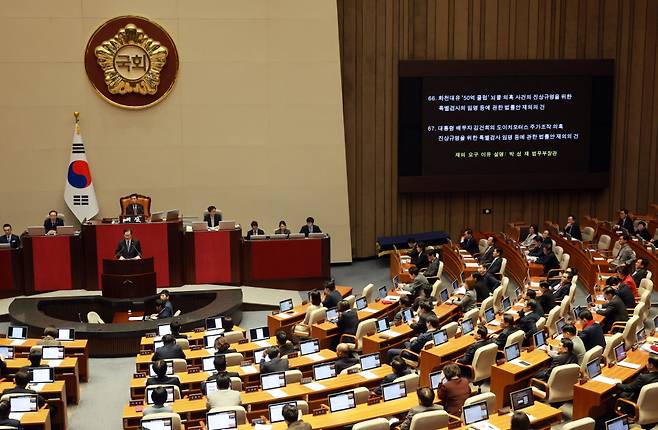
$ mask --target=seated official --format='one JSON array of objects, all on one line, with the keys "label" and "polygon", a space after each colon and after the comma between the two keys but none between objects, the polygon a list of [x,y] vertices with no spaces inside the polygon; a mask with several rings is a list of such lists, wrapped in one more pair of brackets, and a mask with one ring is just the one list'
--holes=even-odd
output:
[{"label": "seated official", "polygon": [[526,333],[525,335],[524,346],[529,345],[533,334],[537,331],[536,324],[539,319],[544,316],[538,313],[539,306],[537,302],[533,300],[528,300],[524,308],[518,312],[519,318],[516,323],[518,328]]},{"label": "seated official", "polygon": [[440,266],[440,259],[438,258],[438,254],[436,249],[433,249],[426,251],[428,259],[428,265],[426,269],[423,273],[424,273],[425,277],[436,277]]},{"label": "seated official", "polygon": [[159,297],[164,303],[164,307],[167,308],[168,312],[172,317],[174,313],[173,306],[170,300],[171,298],[169,290],[165,289],[160,292]]},{"label": "seated official", "polygon": [[208,381],[216,380],[218,376],[222,375],[230,378],[234,377],[238,378],[240,377],[238,372],[227,372],[227,366],[226,357],[223,355],[216,355],[213,361],[216,373],[207,378],[207,382]]},{"label": "seated official", "polygon": [[649,261],[645,258],[641,257],[636,259],[632,273],[630,275],[634,281],[636,286],[640,285],[642,279],[645,279],[648,273],[648,269]]},{"label": "seated official", "polygon": [[407,246],[409,250],[407,254],[410,258],[412,262],[416,259],[418,255],[418,251],[416,246],[417,244],[416,239],[412,237],[407,239]]},{"label": "seated official", "polygon": [[645,241],[651,241],[652,238],[650,233],[647,228],[647,225],[645,221],[639,221],[637,227],[637,229],[635,229],[635,236],[640,238],[644,240]]},{"label": "seated official", "polygon": [[487,268],[494,258],[493,253],[494,249],[497,239],[490,235],[487,239],[487,246],[479,257],[479,264],[483,265]]},{"label": "seated official", "polygon": [[417,252],[417,256],[415,260],[416,261],[412,260],[412,262],[419,270],[427,268],[429,265],[429,260],[428,256],[426,252],[426,246],[423,241],[416,244]]},{"label": "seated official", "polygon": [[14,394],[33,394],[38,396],[37,399],[38,406],[39,408],[43,407],[46,403],[45,399],[34,390],[26,388],[30,382],[30,376],[29,372],[27,368],[20,368],[14,376],[15,387],[6,389],[1,392],[0,397],[7,395]]},{"label": "seated official", "polygon": [[58,217],[58,212],[54,210],[50,210],[48,217],[44,222],[44,226],[45,234],[51,235],[56,234],[56,230],[58,226],[64,226],[64,223],[62,219]]},{"label": "seated official", "polygon": [[337,359],[335,363],[336,374],[340,374],[344,370],[355,365],[360,363],[358,354],[354,350],[354,345],[345,343],[339,343],[336,349]]},{"label": "seated official", "polygon": [[282,409],[282,415],[287,425],[287,429],[296,430],[312,430],[312,426],[299,418],[299,411],[296,403],[287,403]]},{"label": "seated official", "polygon": [[576,239],[582,241],[582,237],[580,227],[575,220],[575,216],[572,214],[570,214],[567,219],[567,224],[565,225],[564,232],[570,236],[571,238]]},{"label": "seated official", "polygon": [[476,330],[474,337],[475,342],[468,347],[465,352],[463,356],[457,360],[458,363],[468,365],[472,365],[473,360],[476,352],[479,348],[487,345],[491,343],[491,341],[488,337],[488,332],[485,326],[480,325]]},{"label": "seated official", "polygon": [[410,326],[415,333],[419,334],[427,331],[426,320],[431,317],[438,318],[434,312],[434,308],[430,302],[426,301],[421,301],[418,305],[418,311],[417,309],[418,318],[417,322],[411,323]]},{"label": "seated official", "polygon": [[[413,373],[407,364],[401,357],[397,356],[392,359],[390,363],[393,373],[385,376],[381,383],[382,384],[393,382],[396,379]],[[378,387],[380,393],[381,391],[380,387]]]},{"label": "seated official", "polygon": [[163,360],[159,360],[152,363],[152,367],[153,371],[156,375],[148,378],[146,382],[146,386],[155,385],[173,385],[178,387],[182,391],[180,380],[177,376],[173,375],[170,376],[166,375],[167,369],[167,363]]},{"label": "seated official", "polygon": [[[427,342],[432,341],[433,339],[434,332],[439,329],[440,325],[439,319],[435,316],[430,316],[426,318],[426,323],[427,329],[424,333],[420,333],[416,338],[412,338],[411,340],[404,343],[404,348],[409,350],[414,353],[419,354]],[[396,348],[391,348],[387,353],[387,362],[391,363],[393,359],[401,354],[404,350]]]},{"label": "seated official", "polygon": [[629,215],[629,210],[624,208],[619,211],[619,219],[614,227],[620,229],[624,229],[630,232],[634,232],[634,224],[633,220]]},{"label": "seated official", "polygon": [[231,348],[230,345],[224,336],[221,336],[216,338],[214,342],[215,354],[218,355],[222,355],[232,353],[237,353],[236,349]]},{"label": "seated official", "polygon": [[498,274],[502,269],[502,261],[503,249],[496,247],[493,251],[493,258],[491,262],[487,267],[487,273],[494,275]]},{"label": "seated official", "polygon": [[217,383],[217,390],[206,394],[207,400],[207,408],[209,409],[221,407],[237,406],[241,405],[240,392],[231,389],[231,385],[230,378],[225,375],[218,375],[216,379]]},{"label": "seated official", "polygon": [[404,296],[400,296],[400,298],[398,302],[400,307],[400,309],[394,316],[394,323],[397,323],[403,319],[403,315],[404,311],[409,310],[407,309],[411,310],[412,301],[410,297],[406,295],[402,295]]},{"label": "seated official", "polygon": [[473,256],[479,253],[479,249],[478,245],[473,236],[473,232],[470,228],[466,228],[464,232],[463,236],[462,236],[459,244],[460,248],[469,252]]},{"label": "seated official", "polygon": [[544,314],[549,313],[557,304],[555,298],[548,282],[542,281],[544,282],[540,282],[540,288],[541,296],[538,297],[538,301]]},{"label": "seated official", "polygon": [[578,318],[584,323],[578,335],[581,339],[586,350],[590,350],[596,346],[606,347],[606,343],[603,329],[599,324],[595,322],[591,313],[589,310],[582,310]]},{"label": "seated official", "polygon": [[163,387],[156,387],[152,392],[151,397],[153,404],[146,407],[143,411],[143,416],[147,416],[152,414],[165,413],[173,413],[174,411],[170,405],[166,405],[167,401],[167,390]]},{"label": "seated official", "polygon": [[477,295],[474,289],[475,285],[475,281],[473,277],[468,277],[464,285],[466,290],[464,296],[460,299],[449,299],[448,302],[457,305],[462,313],[465,313],[470,310],[476,307],[477,301]]},{"label": "seated official", "polygon": [[277,347],[279,350],[279,355],[282,357],[286,356],[291,353],[295,352],[295,346],[288,338],[286,331],[282,330],[278,330],[275,335],[277,343]]},{"label": "seated official", "polygon": [[498,350],[503,351],[507,341],[508,336],[515,332],[519,330],[516,325],[513,315],[508,314],[504,314],[501,325],[502,331],[493,337],[495,337]]},{"label": "seated official", "polygon": [[534,247],[534,238],[538,237],[538,229],[537,225],[533,224],[532,223],[529,227],[527,237],[522,241],[522,245],[526,247],[531,251]]},{"label": "seated official", "polygon": [[137,259],[141,258],[141,245],[139,240],[133,238],[131,229],[124,229],[124,237],[118,244],[115,251],[115,257],[120,260],[133,259]]},{"label": "seated official", "polygon": [[226,333],[233,331],[233,330],[235,326],[232,317],[228,316],[224,316],[222,320],[222,327]]},{"label": "seated official", "polygon": [[627,284],[621,282],[619,278],[614,276],[610,276],[606,281],[606,285],[614,288],[617,294],[625,305],[627,309],[633,309],[635,306],[635,298],[631,289]]},{"label": "seated official", "polygon": [[289,363],[287,357],[281,357],[278,348],[273,346],[267,349],[266,354],[270,361],[266,361],[264,356],[260,362],[260,370],[261,374],[265,374],[269,373],[285,371],[289,370]]},{"label": "seated official", "polygon": [[422,289],[427,288],[430,284],[425,275],[421,273],[417,267],[411,267],[408,272],[412,283],[408,284],[400,284],[400,288],[404,291],[412,294],[410,295],[414,298],[418,297]]},{"label": "seated official", "polygon": [[[320,291],[312,291],[310,294],[310,302],[307,306],[304,319],[302,323],[308,325],[310,320],[310,316],[312,312],[323,307],[321,298],[322,299]],[[340,296],[340,292],[338,295]]]},{"label": "seated official", "polygon": [[617,294],[615,290],[611,287],[606,287],[603,293],[606,303],[601,306],[603,307],[595,312],[604,317],[601,323],[603,331],[607,333],[611,331],[612,325],[616,322],[624,322],[628,320],[628,311],[621,298]]},{"label": "seated official", "polygon": [[186,359],[185,354],[181,347],[176,343],[174,336],[170,334],[167,334],[162,337],[163,346],[156,349],[151,361],[155,361],[167,359]]},{"label": "seated official", "polygon": [[556,355],[551,356],[551,361],[548,368],[544,369],[534,377],[545,382],[548,380],[552,372],[556,367],[568,364],[573,364],[578,362],[577,357],[574,353],[573,349],[574,345],[570,339],[562,338],[561,341],[558,352]]},{"label": "seated official", "polygon": [[3,227],[4,235],[0,236],[0,244],[9,244],[11,249],[15,249],[20,248],[21,244],[20,237],[12,233],[12,226],[9,224],[4,224]]},{"label": "seated official", "polygon": [[251,228],[247,233],[246,238],[248,239],[253,235],[264,235],[265,233],[263,230],[258,227],[258,222],[254,220],[254,221],[251,222]]},{"label": "seated official", "polygon": [[357,311],[350,306],[349,302],[345,300],[341,300],[338,305],[337,310],[338,311],[337,330],[336,340],[338,341],[343,334],[355,335],[359,323]]},{"label": "seated official", "polygon": [[54,326],[49,326],[44,329],[44,334],[43,338],[36,342],[37,345],[52,346],[60,346],[61,342],[55,338],[58,336],[58,331]]},{"label": "seated official", "polygon": [[637,402],[642,387],[648,384],[658,382],[658,356],[654,355],[650,355],[647,362],[647,371],[639,374],[632,379],[629,383],[618,383],[615,387],[619,392],[619,397],[629,400],[633,402]]},{"label": "seated official", "polygon": [[532,243],[530,247],[529,248],[530,251],[528,255],[530,257],[540,258],[543,254],[543,250],[544,240],[542,236],[541,235],[537,235],[532,239]]},{"label": "seated official", "polygon": [[28,358],[29,362],[30,360],[30,368],[34,367],[38,367],[41,366],[42,356],[42,350],[40,349],[34,349],[29,351]]},{"label": "seated official", "polygon": [[515,412],[512,416],[510,424],[510,430],[530,430],[530,422],[529,418],[525,413],[521,412]]},{"label": "seated official", "polygon": [[574,271],[569,269],[564,271],[560,277],[560,279],[557,283],[552,286],[555,303],[560,303],[564,297],[568,296],[572,286],[573,279],[575,275]]},{"label": "seated official", "polygon": [[173,312],[172,314],[171,308],[167,307],[165,302],[158,298],[155,302],[155,313],[150,315],[150,319],[163,319],[173,317]]},{"label": "seated official", "polygon": [[[571,341],[573,345],[573,354],[576,356],[578,364],[581,364],[586,351],[584,344],[581,338],[577,336],[577,332],[576,327],[570,324],[563,325],[563,339],[567,339]],[[549,355],[552,357],[556,355],[555,353],[549,351]]]},{"label": "seated official", "polygon": [[442,406],[434,404],[435,394],[433,390],[426,387],[416,389],[419,405],[411,408],[400,425],[400,430],[409,430],[414,415],[425,412],[443,410]]},{"label": "seated official", "polygon": [[474,289],[476,294],[477,302],[480,303],[482,302],[492,294],[488,286],[494,284],[489,280],[495,279],[491,274],[487,274],[483,275],[480,273],[473,273],[469,278],[473,279],[474,283]]},{"label": "seated official", "polygon": [[533,301],[536,303],[536,307],[535,312],[539,315],[545,315],[545,312],[543,308],[539,302],[537,298],[537,293],[536,291],[531,289],[527,289],[525,293],[525,298],[526,302]]},{"label": "seated official", "polygon": [[2,400],[0,403],[0,426],[12,427],[18,430],[24,430],[19,420],[9,418],[11,410],[10,402],[7,400]]},{"label": "seated official", "polygon": [[497,279],[497,277],[492,273],[488,271],[488,267],[484,265],[479,265],[477,274],[481,276],[479,280],[476,276],[476,280],[483,283],[486,287],[490,294],[493,294],[493,291],[500,285],[501,281]]},{"label": "seated official", "polygon": [[204,220],[207,224],[209,228],[214,228],[219,226],[220,221],[222,221],[222,215],[217,212],[217,208],[212,205],[207,208],[208,213],[204,216]]},{"label": "seated official", "polygon": [[307,217],[306,221],[306,225],[302,226],[299,233],[305,234],[307,236],[311,233],[322,233],[320,227],[314,224],[314,218],[312,217]]},{"label": "seated official", "polygon": [[[635,261],[617,268],[617,270],[622,278],[621,282],[627,286],[630,290],[635,300],[636,299],[640,299],[638,289],[639,283],[636,283],[634,278],[632,275],[635,265]],[[634,305],[629,307],[629,309],[634,307]]]},{"label": "seated official", "polygon": [[291,232],[287,227],[286,221],[282,220],[278,223],[279,227],[277,230],[275,230],[274,234],[283,234],[287,235],[291,234]]},{"label": "seated official", "polygon": [[180,322],[176,319],[170,323],[170,328],[172,336],[174,336],[176,340],[177,339],[188,339],[188,336],[185,334],[180,334],[181,326]]},{"label": "seated official", "polygon": [[461,416],[463,406],[465,402],[470,396],[470,387],[468,379],[461,376],[461,371],[458,365],[453,363],[449,363],[442,369],[445,377],[446,381],[439,386],[437,394],[440,402],[448,413],[457,416]]},{"label": "seated official", "polygon": [[615,259],[614,259],[609,262],[609,266],[612,268],[616,268],[620,266],[632,264],[636,257],[635,251],[630,247],[629,243],[630,239],[630,235],[624,234],[618,239],[617,243],[621,246],[620,247],[619,251]]},{"label": "seated official", "polygon": [[145,212],[144,211],[144,206],[138,202],[138,198],[137,194],[132,194],[130,197],[130,202],[125,211],[126,216],[143,216]]},{"label": "seated official", "polygon": [[545,244],[542,249],[543,251],[543,255],[537,259],[536,263],[543,265],[543,272],[546,276],[551,270],[559,269],[560,265],[558,260],[552,249],[552,245]]},{"label": "seated official", "polygon": [[324,281],[323,286],[324,298],[323,296],[322,306],[328,309],[332,308],[337,307],[338,303],[342,300],[342,296],[340,292],[336,290],[334,279],[328,281]]}]

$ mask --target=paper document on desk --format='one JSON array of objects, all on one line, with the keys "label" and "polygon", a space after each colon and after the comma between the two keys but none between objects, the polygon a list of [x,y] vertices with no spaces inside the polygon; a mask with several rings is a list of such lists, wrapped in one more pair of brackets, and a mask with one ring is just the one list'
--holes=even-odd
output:
[{"label": "paper document on desk", "polygon": [[516,360],[509,361],[508,363],[521,367],[526,368],[524,367],[528,367],[532,364],[531,363],[523,362],[525,361],[518,359],[514,359]]},{"label": "paper document on desk", "polygon": [[400,335],[398,332],[388,329],[377,334],[380,336],[384,338],[389,339],[397,336]]},{"label": "paper document on desk", "polygon": [[145,318],[142,316],[129,316],[128,319],[128,321],[141,321]]},{"label": "paper document on desk", "polygon": [[286,392],[281,389],[272,389],[268,390],[265,390],[263,391],[269,394],[274,398],[280,398],[287,397],[288,395]]},{"label": "paper document on desk", "polygon": [[361,311],[369,313],[377,313],[378,311],[378,310],[370,308],[367,307],[367,308],[362,309]]},{"label": "paper document on desk", "polygon": [[35,384],[30,384],[29,388],[35,391],[39,392],[43,390],[46,384],[47,383],[39,383]]},{"label": "paper document on desk", "polygon": [[262,347],[269,347],[273,345],[267,340],[261,340],[259,341],[254,342],[257,346]]},{"label": "paper document on desk", "polygon": [[615,385],[622,382],[620,380],[606,377],[602,375],[599,375],[591,380],[595,381],[610,385]]},{"label": "paper document on desk", "polygon": [[314,353],[304,356],[313,361],[317,361],[322,360],[325,358],[319,353]]},{"label": "paper document on desk", "polygon": [[469,425],[469,427],[479,430],[500,430],[500,429],[487,421],[483,421],[475,423]]},{"label": "paper document on desk", "polygon": [[465,265],[465,267],[470,268],[478,268],[479,264],[477,263],[472,263],[466,262]]},{"label": "paper document on desk", "polygon": [[620,366],[633,369],[640,369],[642,366],[639,364],[629,362],[625,361],[621,361],[617,363]]},{"label": "paper document on desk", "polygon": [[[49,367],[51,367],[55,368],[60,366],[63,360],[59,359],[61,360],[47,360],[47,363]],[[45,359],[44,361],[46,361]]]},{"label": "paper document on desk", "polygon": [[388,295],[382,300],[392,302],[397,302],[400,300],[400,296],[398,295]]},{"label": "paper document on desk", "polygon": [[13,412],[15,413],[10,413],[9,416],[10,419],[14,419],[20,421],[22,418],[24,414],[25,413],[21,413]]},{"label": "paper document on desk", "polygon": [[258,373],[258,370],[252,365],[248,365],[250,366],[245,366],[241,367],[241,370],[244,372],[242,373],[249,374]]},{"label": "paper document on desk", "polygon": [[531,287],[537,287],[537,289],[540,285],[540,282],[537,282],[531,281],[530,284]]},{"label": "paper document on desk", "polygon": [[304,385],[303,386],[313,391],[321,391],[327,388],[326,387],[326,386],[316,382],[312,382]]},{"label": "paper document on desk", "polygon": [[19,346],[24,344],[26,340],[24,339],[16,339],[11,342],[12,347],[13,346]]},{"label": "paper document on desk", "polygon": [[277,316],[282,319],[286,319],[290,318],[295,315],[294,314],[290,314],[283,312],[282,313],[278,313]]},{"label": "paper document on desk", "polygon": [[518,315],[518,311],[511,309],[506,311],[505,310],[505,314],[512,315]]},{"label": "paper document on desk", "polygon": [[453,294],[460,295],[460,294],[463,295],[467,292],[466,291],[464,287],[459,287],[455,289],[454,288]]},{"label": "paper document on desk", "polygon": [[254,430],[270,430],[272,429],[272,425],[260,424],[256,424],[254,428]]},{"label": "paper document on desk", "polygon": [[593,260],[596,261],[606,261],[606,258],[602,257],[593,257]]},{"label": "paper document on desk", "polygon": [[359,373],[359,375],[368,380],[375,379],[378,377],[376,374],[370,371],[363,371]]},{"label": "paper document on desk", "polygon": [[486,324],[493,326],[500,326],[501,322],[499,320],[495,320],[495,319]]}]

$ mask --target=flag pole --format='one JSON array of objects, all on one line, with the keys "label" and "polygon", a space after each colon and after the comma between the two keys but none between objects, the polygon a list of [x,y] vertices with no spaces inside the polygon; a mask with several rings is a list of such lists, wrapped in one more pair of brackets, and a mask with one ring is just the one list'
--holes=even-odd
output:
[{"label": "flag pole", "polygon": [[76,125],[79,121],[79,118],[80,112],[76,112],[78,111],[74,112],[75,121]]}]

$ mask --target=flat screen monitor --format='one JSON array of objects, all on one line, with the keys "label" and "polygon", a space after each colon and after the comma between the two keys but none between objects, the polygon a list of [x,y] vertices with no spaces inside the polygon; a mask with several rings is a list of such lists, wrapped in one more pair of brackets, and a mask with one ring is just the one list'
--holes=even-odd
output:
[{"label": "flat screen monitor", "polygon": [[56,340],[65,341],[71,341],[75,340],[75,330],[72,328],[59,328],[58,330],[58,334]]},{"label": "flat screen monitor", "polygon": [[460,282],[459,284],[459,279],[455,279],[452,283],[451,285],[452,289],[453,292],[459,288]]},{"label": "flat screen monitor", "polygon": [[533,339],[535,348],[539,348],[545,345],[546,345],[546,337],[545,332],[540,330],[540,331],[534,333],[533,335]]},{"label": "flat screen monitor", "polygon": [[566,324],[566,322],[564,318],[561,318],[557,320],[555,324],[556,328],[556,332],[558,335],[562,335],[562,330],[563,328]]},{"label": "flat screen monitor", "polygon": [[158,336],[163,336],[169,334],[171,334],[171,328],[169,324],[162,324],[157,327]]},{"label": "flat screen monitor", "polygon": [[[167,366],[166,373],[169,376],[174,375],[174,372],[173,361],[169,360],[165,360],[166,366]],[[153,369],[153,365],[152,365],[150,366],[149,367],[149,376],[157,376],[154,370]]]},{"label": "flat screen monitor", "polygon": [[515,299],[517,302],[521,299],[522,293],[522,289],[519,287],[518,286],[515,290]]},{"label": "flat screen monitor", "polygon": [[532,406],[534,403],[534,397],[532,392],[532,388],[528,387],[521,390],[515,391],[510,394],[510,401],[511,407],[513,411],[518,411],[525,408]]},{"label": "flat screen monitor", "polygon": [[237,415],[235,411],[219,411],[217,412],[211,412],[207,413],[206,422],[207,420],[207,430],[220,430],[237,429]]},{"label": "flat screen monitor", "polygon": [[250,328],[249,334],[250,332],[250,339],[252,342],[262,340],[268,339],[270,337],[269,332],[269,330],[267,326],[262,326],[264,327],[259,327],[251,329]]},{"label": "flat screen monitor", "polygon": [[445,288],[441,290],[439,294],[441,302],[443,303],[447,301],[449,298],[449,293],[447,288]]},{"label": "flat screen monitor", "polygon": [[5,359],[13,359],[14,357],[14,347],[12,346],[0,346],[0,356],[1,356]]},{"label": "flat screen monitor", "polygon": [[9,398],[10,402],[10,409],[11,413],[18,413],[33,412],[38,410],[38,396],[35,394],[25,394],[27,395],[14,396]]},{"label": "flat screen monitor", "polygon": [[215,342],[218,338],[223,337],[223,333],[219,333],[215,334],[208,334],[204,335],[204,347],[207,348],[214,348]]},{"label": "flat screen monitor", "polygon": [[267,374],[260,376],[262,390],[267,390],[281,388],[286,386],[285,372],[275,372]]},{"label": "flat screen monitor", "polygon": [[516,359],[520,357],[520,346],[518,343],[514,343],[514,344],[507,346],[504,351],[506,359],[508,362]]},{"label": "flat screen monitor", "polygon": [[368,304],[367,302],[367,298],[365,297],[361,297],[355,301],[355,306],[358,311],[362,310],[366,308]]},{"label": "flat screen monitor", "polygon": [[397,290],[399,287],[399,276],[396,275],[396,276],[392,278],[393,287]]},{"label": "flat screen monitor", "polygon": [[378,294],[380,299],[383,299],[387,297],[387,290],[386,286],[382,286],[378,288]]},{"label": "flat screen monitor", "polygon": [[292,298],[290,298],[279,302],[279,311],[282,312],[287,312],[293,309],[293,302]]},{"label": "flat screen monitor", "polygon": [[494,320],[495,318],[495,313],[493,307],[490,307],[485,310],[484,315],[486,323],[488,323]]},{"label": "flat screen monitor", "polygon": [[7,338],[17,340],[22,340],[27,338],[27,327],[23,326],[8,326]]},{"label": "flat screen monitor", "polygon": [[403,322],[408,323],[413,319],[413,313],[411,309],[409,308],[402,310],[402,318]]},{"label": "flat screen monitor", "polygon": [[461,324],[462,334],[464,335],[470,333],[474,330],[474,324],[472,320],[470,319],[464,319]]},{"label": "flat screen monitor", "polygon": [[60,360],[64,358],[64,346],[42,346],[42,358],[45,360]]},{"label": "flat screen monitor", "polygon": [[646,333],[644,328],[642,328],[636,332],[636,337],[638,345],[639,344],[643,343],[646,339]]},{"label": "flat screen monitor", "polygon": [[350,409],[355,408],[356,405],[354,391],[349,391],[347,392],[333,394],[328,396],[328,401],[330,409],[332,413]]},{"label": "flat screen monitor", "polygon": [[35,384],[46,383],[51,383],[55,381],[54,368],[48,367],[42,366],[44,367],[34,367],[30,368],[30,382]]},{"label": "flat screen monitor", "polygon": [[507,310],[511,309],[512,305],[511,304],[511,300],[509,296],[505,297],[504,297],[502,301],[502,305],[503,311],[507,311]]},{"label": "flat screen monitor", "polygon": [[385,318],[381,318],[376,321],[377,332],[380,333],[384,331],[389,330],[390,326],[388,320]]},{"label": "flat screen monitor", "polygon": [[223,317],[221,316],[214,316],[206,318],[206,328],[207,330],[211,330],[222,329],[223,327]]},{"label": "flat screen monitor", "polygon": [[378,352],[373,354],[364,355],[359,358],[360,362],[361,371],[365,371],[377,368],[381,366],[380,356]]},{"label": "flat screen monitor", "polygon": [[627,416],[623,415],[605,422],[605,430],[629,430],[629,426]]},{"label": "flat screen monitor", "polygon": [[211,372],[211,373],[216,371],[214,363],[215,357],[216,356],[208,356],[210,357],[205,357],[202,359],[202,363],[203,371],[206,372]]},{"label": "flat screen monitor", "polygon": [[467,426],[475,423],[487,420],[489,419],[487,405],[486,401],[484,401],[465,406],[463,407],[464,423]]},{"label": "flat screen monitor", "polygon": [[164,342],[161,340],[154,340],[154,349],[156,350],[164,346]]},{"label": "flat screen monitor", "polygon": [[326,320],[330,322],[335,322],[338,318],[338,312],[336,307],[332,308],[331,308],[326,311]]},{"label": "flat screen monitor", "polygon": [[587,309],[585,306],[577,306],[573,309],[574,313],[574,316],[576,320],[580,318],[580,316],[581,312]]},{"label": "flat screen monitor", "polygon": [[318,339],[311,339],[311,340],[300,342],[299,346],[300,350],[300,353],[302,356],[312,354],[319,352],[320,348],[319,341]]},{"label": "flat screen monitor", "polygon": [[[166,403],[170,403],[174,402],[175,398],[174,391],[174,386],[166,386],[164,387],[167,393],[167,398]],[[147,404],[151,405],[154,404],[152,397],[154,390],[158,387],[148,387],[147,385],[146,390],[146,396],[145,394]]]},{"label": "flat screen monitor", "polygon": [[406,390],[406,386],[405,382],[392,382],[387,384],[382,384],[381,389],[382,387],[383,400],[385,402],[402,398],[407,396]]},{"label": "flat screen monitor", "polygon": [[172,418],[154,418],[150,419],[147,417],[141,419],[141,425],[144,430],[172,430],[173,426],[172,422]]},{"label": "flat screen monitor", "polygon": [[623,361],[626,357],[627,355],[624,343],[623,342],[614,347],[614,351],[615,359],[617,362]]},{"label": "flat screen monitor", "polygon": [[335,362],[329,362],[331,363],[326,363],[315,365],[313,367],[313,379],[316,381],[332,378],[336,376],[336,371]]},{"label": "flat screen monitor", "polygon": [[264,359],[265,363],[269,361],[269,358],[267,354],[268,347],[264,347],[266,348],[262,348],[255,350],[254,351],[254,361],[255,363],[259,363]]},{"label": "flat screen monitor", "polygon": [[205,384],[205,392],[206,396],[207,394],[218,390],[217,380],[215,379],[204,382],[206,383]]},{"label": "flat screen monitor", "polygon": [[593,302],[593,299],[591,294],[588,294],[586,297],[586,302],[588,306],[591,306]]},{"label": "flat screen monitor", "polygon": [[432,389],[438,389],[438,387],[442,384],[446,382],[446,379],[442,371],[438,371],[430,373],[430,384]]},{"label": "flat screen monitor", "polygon": [[587,363],[587,374],[589,379],[593,379],[601,374],[601,358],[599,357]]},{"label": "flat screen monitor", "polygon": [[433,341],[435,346],[439,346],[443,344],[448,342],[448,337],[447,330],[443,329],[444,330],[439,330],[434,333],[433,336]]},{"label": "flat screen monitor", "polygon": [[283,403],[277,403],[268,405],[269,419],[270,423],[275,423],[284,421],[284,418],[282,414],[283,407],[287,405],[296,406],[296,402],[285,402]]}]

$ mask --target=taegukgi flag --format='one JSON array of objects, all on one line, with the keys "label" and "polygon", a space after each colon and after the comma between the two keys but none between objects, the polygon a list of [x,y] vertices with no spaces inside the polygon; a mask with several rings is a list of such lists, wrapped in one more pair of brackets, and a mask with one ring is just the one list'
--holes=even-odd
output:
[{"label": "taegukgi flag", "polygon": [[64,195],[65,203],[80,222],[90,219],[98,213],[98,206],[89,166],[87,160],[79,124],[78,114],[76,112],[76,117],[69,166],[68,164],[67,178]]}]

